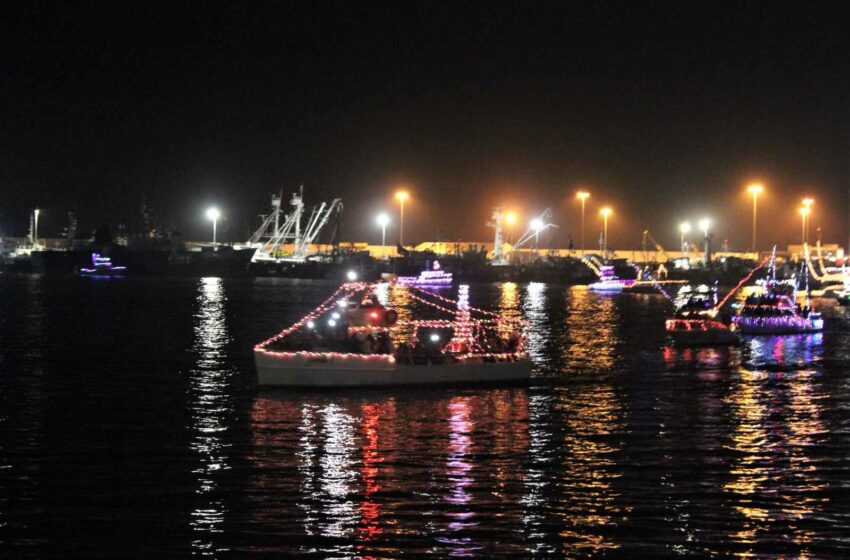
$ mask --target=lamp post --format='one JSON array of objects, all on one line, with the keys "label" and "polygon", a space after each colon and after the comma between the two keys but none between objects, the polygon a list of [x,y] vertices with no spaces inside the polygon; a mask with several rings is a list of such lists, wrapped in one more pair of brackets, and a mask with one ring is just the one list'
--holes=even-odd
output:
[{"label": "lamp post", "polygon": [[684,222],[680,224],[679,228],[681,236],[680,245],[680,249],[684,257],[685,249],[685,235],[691,231],[691,224],[688,222]]},{"label": "lamp post", "polygon": [[386,229],[390,222],[389,214],[382,213],[377,216],[376,220],[378,225],[382,228],[382,249],[383,257],[386,258],[387,257],[386,244]]},{"label": "lamp post", "polygon": [[748,187],[748,191],[753,195],[753,206],[752,229],[752,252],[756,254],[757,248],[757,204],[758,196],[763,190],[763,186],[759,184],[753,184]]},{"label": "lamp post", "polygon": [[207,218],[212,221],[213,225],[213,244],[216,244],[217,232],[217,222],[220,217],[220,211],[215,207],[210,207],[205,214]]},{"label": "lamp post", "polygon": [[[505,214],[504,219],[505,224],[507,229],[509,233],[512,233],[512,226],[517,222],[517,216],[514,212],[510,211]],[[512,238],[509,234],[507,241],[509,243],[513,242]]]},{"label": "lamp post", "polygon": [[400,215],[399,238],[399,245],[403,246],[404,207],[405,201],[409,198],[409,194],[405,191],[399,191],[395,194],[395,198],[399,201],[400,205]]},{"label": "lamp post", "polygon": [[586,199],[590,196],[588,192],[582,191],[576,192],[576,197],[580,199],[581,203],[581,255],[584,256],[585,246],[585,209]]},{"label": "lamp post", "polygon": [[33,245],[37,247],[38,239],[38,224],[40,209],[36,208],[33,212],[34,217],[33,224]]},{"label": "lamp post", "polygon": [[802,211],[804,221],[803,228],[803,244],[808,243],[808,236],[809,226],[810,220],[811,208],[814,202],[814,199],[807,197],[802,200],[803,207],[807,210],[803,213]]},{"label": "lamp post", "polygon": [[539,234],[545,226],[544,222],[541,219],[537,218],[532,220],[530,224],[535,231],[535,250],[536,256],[540,256],[536,254],[539,250]]},{"label": "lamp post", "polygon": [[611,208],[605,207],[599,211],[603,218],[603,258],[607,258],[608,227],[608,218],[612,212]]},{"label": "lamp post", "polygon": [[708,218],[704,218],[699,221],[699,225],[700,229],[703,233],[704,237],[704,248],[705,252],[704,259],[705,265],[708,266],[710,262],[711,257],[710,252],[710,243],[709,230],[711,222]]},{"label": "lamp post", "polygon": [[801,231],[801,244],[804,245],[807,243],[807,235],[808,217],[812,209],[808,206],[804,206],[799,209],[801,216],[802,233]]}]

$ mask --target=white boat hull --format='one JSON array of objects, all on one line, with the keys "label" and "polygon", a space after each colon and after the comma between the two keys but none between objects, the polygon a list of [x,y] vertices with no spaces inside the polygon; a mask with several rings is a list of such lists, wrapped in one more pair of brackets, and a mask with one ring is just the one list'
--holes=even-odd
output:
[{"label": "white boat hull", "polygon": [[469,360],[458,362],[411,364],[400,364],[391,359],[353,360],[341,356],[337,358],[300,356],[281,357],[272,352],[255,351],[255,362],[260,386],[329,388],[336,387],[366,387],[433,384],[437,385],[515,382],[529,380],[531,373],[532,365],[529,359],[487,362]]}]

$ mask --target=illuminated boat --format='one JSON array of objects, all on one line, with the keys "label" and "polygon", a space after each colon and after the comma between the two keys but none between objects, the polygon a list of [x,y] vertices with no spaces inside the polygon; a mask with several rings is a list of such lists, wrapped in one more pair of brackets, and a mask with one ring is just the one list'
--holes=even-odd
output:
[{"label": "illuminated boat", "polygon": [[96,252],[91,255],[92,264],[91,268],[81,267],[78,273],[83,276],[92,276],[105,277],[124,276],[127,267],[114,265],[109,257],[105,257]]},{"label": "illuminated boat", "polygon": [[452,273],[442,270],[439,261],[435,260],[431,268],[423,271],[417,276],[400,276],[396,278],[396,282],[403,285],[438,287],[447,287],[451,285],[453,280]]},{"label": "illuminated boat", "polygon": [[763,290],[758,294],[748,296],[739,314],[732,319],[742,334],[764,334],[768,335],[808,333],[822,331],[824,324],[821,314],[813,311],[809,305],[799,306],[796,302],[796,282],[792,280],[778,280],[772,278],[759,282]]},{"label": "illuminated boat", "polygon": [[451,319],[398,321],[396,311],[379,304],[374,296],[374,288],[381,284],[349,283],[339,288],[332,296],[298,322],[254,348],[259,386],[319,388],[365,387],[433,384],[437,385],[528,381],[531,371],[531,363],[524,349],[521,322],[468,306],[468,286],[460,286],[458,301],[453,301],[415,287],[404,287],[415,301],[452,315]]},{"label": "illuminated boat", "polygon": [[636,281],[632,280],[621,279],[616,276],[613,266],[607,265],[599,266],[599,280],[587,286],[589,290],[599,292],[607,292],[611,293],[620,292],[625,288],[631,286]]},{"label": "illuminated boat", "polygon": [[665,324],[666,331],[676,346],[724,346],[738,344],[739,338],[734,330],[734,326],[727,325],[718,318],[716,291],[705,286],[694,293],[686,286],[687,290],[682,290],[690,295],[685,303],[676,312],[674,318],[668,319]]}]

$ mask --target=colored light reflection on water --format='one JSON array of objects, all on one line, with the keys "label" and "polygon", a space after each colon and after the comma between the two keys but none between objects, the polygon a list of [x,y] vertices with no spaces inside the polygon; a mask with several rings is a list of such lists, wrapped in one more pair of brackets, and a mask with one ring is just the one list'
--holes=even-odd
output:
[{"label": "colored light reflection on water", "polygon": [[[850,328],[837,310],[824,334],[747,338],[740,349],[678,349],[667,345],[662,321],[670,305],[660,297],[625,294],[604,298],[583,289],[543,284],[472,284],[469,303],[525,319],[529,326],[529,350],[535,360],[535,380],[527,387],[442,388],[311,393],[257,389],[250,345],[296,319],[333,289],[326,284],[268,279],[167,281],[129,279],[118,284],[0,276],[0,551],[13,558],[148,556],[380,558],[407,556],[466,557],[666,557],[671,556],[847,558],[850,526],[846,481],[850,479]],[[390,287],[381,296],[412,318],[421,307]],[[114,313],[112,309],[134,308],[136,315]]]}]

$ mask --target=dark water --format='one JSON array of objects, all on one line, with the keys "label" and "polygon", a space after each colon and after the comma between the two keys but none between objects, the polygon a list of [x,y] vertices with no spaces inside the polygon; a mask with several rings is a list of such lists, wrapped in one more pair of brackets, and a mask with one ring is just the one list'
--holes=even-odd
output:
[{"label": "dark water", "polygon": [[330,284],[273,280],[108,280],[0,275],[0,558],[212,556],[372,558],[432,554],[442,557],[712,556],[850,558],[850,329],[843,310],[825,302],[829,331],[820,335],[753,340],[742,350],[665,350],[662,319],[668,304],[656,296],[600,297],[579,289],[538,284],[472,286],[473,303],[493,305],[526,317],[531,325],[530,348],[538,367],[531,387],[412,390],[303,394],[258,390],[250,347],[299,317],[333,290]]}]

